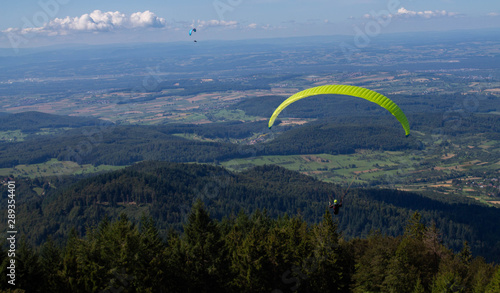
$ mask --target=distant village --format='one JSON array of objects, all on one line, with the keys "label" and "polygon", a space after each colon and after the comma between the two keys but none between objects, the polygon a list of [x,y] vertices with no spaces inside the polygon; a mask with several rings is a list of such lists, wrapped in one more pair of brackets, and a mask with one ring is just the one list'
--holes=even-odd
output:
[{"label": "distant village", "polygon": [[470,176],[464,179],[454,179],[452,182],[453,185],[463,187],[458,190],[467,191],[475,191],[480,190],[488,196],[493,197],[500,197],[500,178],[488,178],[472,177]]}]

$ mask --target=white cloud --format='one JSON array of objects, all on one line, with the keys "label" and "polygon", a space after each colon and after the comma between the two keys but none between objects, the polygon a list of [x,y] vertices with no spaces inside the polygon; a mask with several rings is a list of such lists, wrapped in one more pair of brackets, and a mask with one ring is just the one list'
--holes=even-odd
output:
[{"label": "white cloud", "polygon": [[238,22],[237,21],[233,21],[215,20],[207,20],[209,21],[202,20],[198,20],[197,22],[197,26],[201,28],[206,27],[234,27],[238,26]]},{"label": "white cloud", "polygon": [[489,16],[495,17],[500,16],[500,13],[495,12],[492,12],[487,14]]},{"label": "white cloud", "polygon": [[[403,7],[400,7],[395,14],[387,14],[380,16],[376,17],[381,17],[385,19],[390,18],[423,18],[427,19],[441,17],[454,17],[459,15],[458,13],[445,11],[446,10],[438,10],[432,11],[428,10],[424,11],[415,11],[409,10]],[[368,19],[374,18],[372,14],[366,14],[362,17]]]},{"label": "white cloud", "polygon": [[455,16],[458,14],[454,12],[448,12],[444,10],[440,10],[430,11],[431,10],[424,11],[414,11],[408,10],[403,7],[400,7],[394,16],[413,17],[420,17],[427,18],[440,17],[451,16]]},{"label": "white cloud", "polygon": [[158,17],[153,13],[149,11],[139,12],[134,13],[129,16],[118,11],[112,12],[103,12],[99,10],[95,10],[89,14],[85,14],[76,17],[56,18],[40,27],[30,28],[10,28],[2,32],[9,33],[17,33],[26,34],[30,33],[41,34],[45,34],[50,36],[57,35],[66,35],[75,32],[102,32],[123,29],[155,27],[155,28],[164,27],[166,23],[166,19]]},{"label": "white cloud", "polygon": [[146,12],[137,12],[132,14],[130,18],[131,23],[135,27],[164,27],[166,23],[165,19],[157,17],[155,14],[149,11],[144,11]]}]

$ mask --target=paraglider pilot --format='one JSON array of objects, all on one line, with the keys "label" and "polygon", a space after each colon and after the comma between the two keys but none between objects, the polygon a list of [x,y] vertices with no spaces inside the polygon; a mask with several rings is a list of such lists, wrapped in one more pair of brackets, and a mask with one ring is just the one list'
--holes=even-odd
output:
[{"label": "paraglider pilot", "polygon": [[333,211],[336,216],[339,212],[340,207],[342,207],[342,202],[339,203],[337,200],[338,199],[335,199],[333,204],[329,203],[329,208],[333,208]]}]

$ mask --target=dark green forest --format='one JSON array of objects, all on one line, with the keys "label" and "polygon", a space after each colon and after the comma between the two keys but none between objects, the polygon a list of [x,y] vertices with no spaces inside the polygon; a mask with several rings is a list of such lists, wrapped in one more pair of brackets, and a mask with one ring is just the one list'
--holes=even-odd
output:
[{"label": "dark green forest", "polygon": [[[374,104],[362,99],[354,99],[351,97],[339,95],[319,95],[310,97],[305,100],[295,102],[292,107],[287,107],[280,115],[280,117],[312,118],[317,119],[344,117],[361,117],[369,115],[379,116],[382,115],[390,115],[385,109],[378,107]],[[415,94],[411,95],[391,95],[391,98],[408,114],[431,113],[443,115],[446,111],[451,116],[460,116],[469,115],[473,112],[482,113],[487,113],[491,111],[495,111],[500,105],[500,101],[494,96],[479,95],[468,100],[472,105],[464,109],[464,105],[453,105],[452,101],[456,101],[456,97],[460,95],[460,92],[455,94],[441,94],[429,95],[425,94],[419,95]],[[248,115],[270,117],[276,107],[280,105],[287,97],[274,95],[249,98],[241,101],[229,107],[229,109],[237,109],[245,111]]]},{"label": "dark green forest", "polygon": [[33,111],[28,112],[23,112],[15,114],[3,113],[0,116],[0,125],[2,126],[1,130],[21,130],[23,133],[28,134],[41,130],[43,128],[75,128],[89,126],[110,125],[111,123],[100,119],[88,117],[76,117],[57,115]]},{"label": "dark green forest", "polygon": [[[85,127],[69,130],[62,134],[41,136],[21,142],[7,143],[0,143],[0,168],[13,167],[19,164],[31,164],[42,163],[54,158],[63,161],[74,161],[82,164],[107,165],[125,165],[144,160],[156,160],[180,162],[210,162],[249,157],[253,155],[328,153],[332,154],[343,153],[352,153],[357,148],[365,148],[395,150],[406,148],[419,148],[412,138],[399,137],[390,135],[390,128],[330,125],[313,125],[297,129],[274,141],[257,146],[240,145],[227,142],[211,142],[190,140],[172,135],[174,131],[202,134],[208,137],[221,137],[228,138],[232,135],[241,137],[249,134],[248,125],[233,124],[215,125],[211,129],[200,127],[192,127],[176,125],[170,126],[129,126],[121,125],[113,126]],[[311,135],[317,137],[314,141],[310,140]]]},{"label": "dark green forest", "polygon": [[[17,190],[25,196],[18,204],[18,227],[30,243],[36,246],[42,245],[50,235],[54,242],[63,245],[72,229],[81,235],[85,234],[87,227],[97,225],[106,215],[114,219],[124,211],[132,219],[138,220],[143,213],[153,218],[161,235],[166,235],[171,228],[181,233],[192,203],[202,200],[213,219],[221,220],[225,217],[243,212],[250,214],[265,209],[270,217],[275,218],[288,214],[301,216],[304,221],[312,225],[319,222],[332,197],[340,197],[345,191],[344,187],[320,181],[308,176],[276,166],[256,167],[240,173],[231,173],[223,168],[209,165],[152,162],[145,162],[120,170],[82,179],[70,177],[64,178],[49,178],[47,183],[39,179],[19,181]],[[403,191],[374,189],[350,189],[345,198],[345,204],[340,214],[335,217],[339,228],[346,239],[363,238],[376,231],[384,235],[395,236],[404,233],[404,223],[416,211],[420,212],[423,224],[436,226],[442,233],[443,243],[452,250],[459,251],[464,241],[468,242],[472,253],[491,261],[500,261],[500,228],[498,221],[500,209],[479,205],[472,199],[431,195],[427,196]],[[46,193],[42,198],[30,190],[35,186],[44,186]],[[0,217],[0,229],[5,229],[6,215]],[[6,208],[6,202],[2,202],[0,206]],[[5,186],[0,191],[6,195]]]},{"label": "dark green forest", "polygon": [[[265,211],[256,211],[250,215],[244,212],[218,220],[211,217],[201,200],[197,200],[189,212],[182,235],[171,229],[165,238],[161,237],[152,218],[142,217],[139,223],[130,220],[124,213],[116,221],[104,218],[96,225],[88,228],[84,237],[72,229],[64,247],[58,247],[50,239],[38,250],[23,240],[16,255],[17,292],[307,292],[500,292],[500,267],[487,263],[482,257],[474,257],[466,242],[458,253],[452,252],[441,243],[440,233],[436,225],[422,225],[420,213],[415,213],[406,220],[403,236],[393,237],[374,232],[365,239],[345,239],[336,221],[328,211],[323,210],[323,215],[318,223],[310,225],[299,216],[273,218]],[[5,250],[0,255],[2,263],[0,288],[11,292],[7,279],[7,254]]]},{"label": "dark green forest", "polygon": [[[247,123],[233,122],[223,122],[206,125],[170,124],[155,126],[139,126],[115,125],[104,123],[94,126],[79,126],[56,135],[33,136],[21,142],[0,143],[0,168],[6,168],[21,164],[33,164],[46,162],[52,158],[85,164],[102,165],[126,165],[145,160],[157,160],[179,162],[213,162],[259,155],[287,155],[324,153],[329,154],[351,154],[357,149],[390,150],[418,150],[426,147],[421,143],[422,138],[391,135],[402,131],[396,122],[381,117],[366,116],[354,118],[330,118],[294,128],[283,128],[287,132],[268,130],[265,121]],[[449,116],[444,119],[442,114],[416,114],[408,116],[412,123],[412,130],[432,134],[437,128],[441,134],[452,136],[481,133],[490,139],[496,139],[500,130],[500,117],[493,115],[471,115],[464,117]],[[275,136],[274,140],[256,145],[244,145],[225,142],[231,139],[248,137],[260,131]],[[215,142],[189,140],[173,135],[177,133],[182,134],[196,134],[202,137],[220,140]],[[66,125],[59,121],[57,125]]]}]

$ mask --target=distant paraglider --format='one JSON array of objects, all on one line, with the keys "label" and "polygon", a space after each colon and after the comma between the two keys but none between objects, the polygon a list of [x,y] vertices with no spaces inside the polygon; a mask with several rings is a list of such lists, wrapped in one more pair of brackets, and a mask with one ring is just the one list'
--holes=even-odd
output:
[{"label": "distant paraglider", "polygon": [[408,120],[402,110],[391,100],[383,95],[368,89],[355,86],[345,85],[325,85],[304,90],[291,96],[279,105],[272,115],[269,121],[268,127],[271,128],[276,118],[284,108],[298,100],[311,96],[325,94],[335,94],[353,96],[365,99],[369,101],[373,102],[386,109],[393,115],[394,115],[404,128],[407,137],[410,133],[410,128]]},{"label": "distant paraglider", "polygon": [[[196,32],[196,28],[192,28],[189,32],[189,36],[191,36],[193,32]],[[194,40],[195,43],[198,41]]]}]

